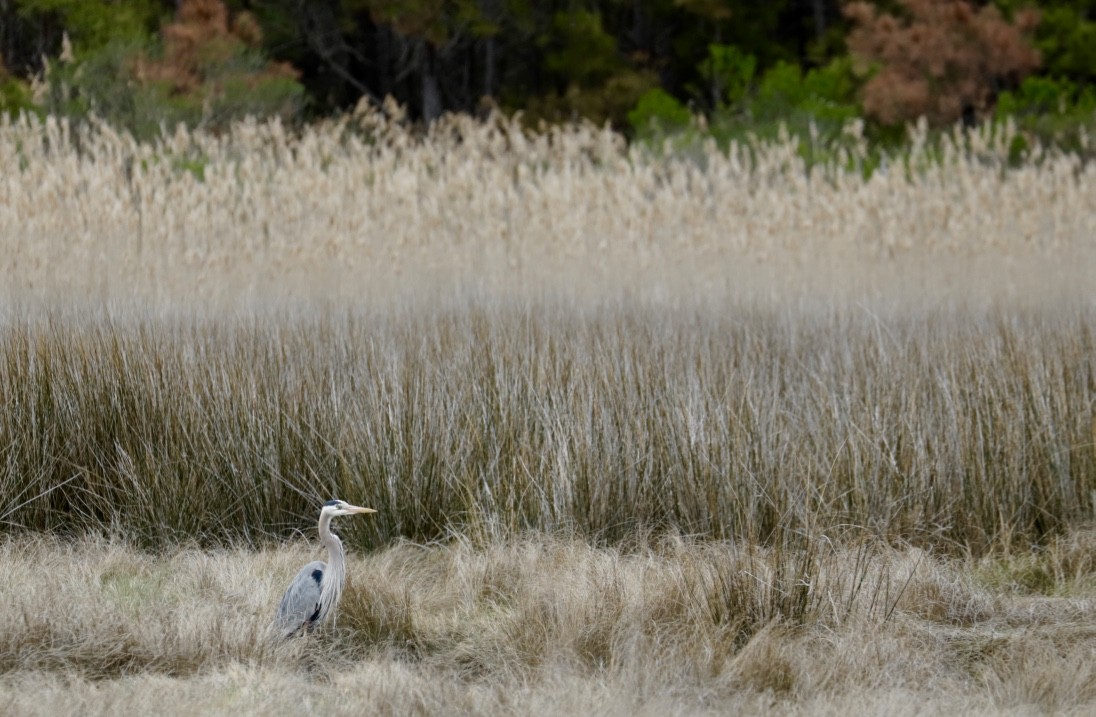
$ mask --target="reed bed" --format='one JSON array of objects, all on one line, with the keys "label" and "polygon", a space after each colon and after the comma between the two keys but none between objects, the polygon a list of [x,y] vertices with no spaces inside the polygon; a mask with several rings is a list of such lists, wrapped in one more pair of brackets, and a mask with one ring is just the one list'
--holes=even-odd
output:
[{"label": "reed bed", "polygon": [[629,145],[610,130],[580,124],[531,135],[514,120],[449,117],[424,132],[374,112],[364,111],[292,132],[277,123],[240,123],[221,136],[179,129],[155,142],[140,143],[101,124],[69,125],[65,120],[0,119],[0,297],[9,301],[238,307],[280,301],[378,302],[394,296],[428,298],[469,291],[500,295],[773,297],[899,295],[949,301],[986,295],[1027,298],[1082,292],[1096,262],[1095,165],[1038,145],[1024,165],[1009,165],[1014,130],[989,127],[944,138],[939,147],[918,136],[909,150],[866,178],[859,170],[868,150],[843,151],[833,165],[807,167],[796,140],[662,152]]},{"label": "reed bed", "polygon": [[312,526],[317,504],[334,495],[379,509],[357,540],[434,540],[457,534],[489,539],[534,530],[566,530],[593,540],[619,540],[637,529],[670,529],[717,539],[780,542],[796,535],[864,533],[948,549],[983,550],[1000,541],[1037,542],[1091,517],[1096,486],[1096,318],[1091,309],[941,313],[670,309],[629,305],[591,309],[535,305],[244,318],[63,318],[16,321],[0,328],[0,513],[5,531],[115,532],[152,547],[190,538],[208,543],[255,542]]}]

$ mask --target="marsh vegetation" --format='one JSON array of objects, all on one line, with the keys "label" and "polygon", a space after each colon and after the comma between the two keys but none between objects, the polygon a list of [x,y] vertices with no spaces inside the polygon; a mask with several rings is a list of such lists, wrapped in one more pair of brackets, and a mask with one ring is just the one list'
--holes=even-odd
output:
[{"label": "marsh vegetation", "polygon": [[[837,166],[808,168],[782,143],[685,154],[627,147],[613,135],[583,125],[536,137],[507,122],[440,121],[424,134],[366,113],[292,135],[275,125],[242,124],[220,137],[185,132],[145,145],[101,127],[25,122],[0,126],[0,156],[13,171],[0,186],[0,247],[5,253],[0,342],[0,701],[9,713],[112,712],[296,714],[321,708],[336,713],[604,714],[1088,712],[1095,693],[1096,310],[1090,290],[1096,222],[1093,166],[1051,151],[1009,168],[1008,136],[957,134],[949,145],[916,148],[869,176],[852,153]],[[316,507],[332,495],[378,509],[376,517],[344,527],[350,580],[336,625],[308,639],[273,645],[264,634],[285,583],[314,555]]]}]

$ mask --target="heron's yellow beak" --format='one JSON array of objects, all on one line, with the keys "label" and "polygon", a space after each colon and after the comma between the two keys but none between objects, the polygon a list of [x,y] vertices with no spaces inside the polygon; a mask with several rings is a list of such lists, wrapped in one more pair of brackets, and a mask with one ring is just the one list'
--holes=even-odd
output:
[{"label": "heron's yellow beak", "polygon": [[375,510],[370,508],[355,506],[348,506],[345,508],[353,513],[369,514],[378,512]]}]

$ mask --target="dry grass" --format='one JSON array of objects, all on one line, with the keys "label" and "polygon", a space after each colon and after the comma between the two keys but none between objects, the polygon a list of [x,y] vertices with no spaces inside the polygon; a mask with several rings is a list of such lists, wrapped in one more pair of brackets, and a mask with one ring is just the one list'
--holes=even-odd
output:
[{"label": "dry grass", "polygon": [[[800,296],[895,296],[938,304],[994,296],[1029,301],[1083,293],[1094,268],[1096,166],[1051,151],[1020,168],[1007,168],[1011,132],[986,130],[955,138],[938,153],[918,144],[866,182],[855,170],[817,168],[809,175],[792,142],[660,156],[632,147],[610,132],[580,125],[530,137],[515,123],[452,118],[435,124],[426,137],[368,112],[292,134],[276,124],[239,124],[222,137],[181,131],[155,144],[139,144],[104,127],[72,128],[60,121],[0,123],[0,164],[9,169],[0,181],[0,299],[32,301],[229,307],[283,301],[377,302],[395,295],[429,301],[459,292],[530,296],[548,295],[740,298],[793,300]],[[854,153],[845,159],[853,167],[862,159]]]},{"label": "dry grass", "polygon": [[[919,145],[871,178],[835,167],[807,171],[788,143],[655,157],[585,125],[530,137],[510,123],[447,119],[423,137],[367,113],[291,135],[276,125],[241,124],[222,137],[182,133],[142,146],[105,128],[0,121],[0,278],[0,706],[4,714],[361,714],[1090,714],[1096,697],[1092,512],[1096,498],[1096,323],[1090,280],[1096,273],[1095,167],[1052,153],[1009,169],[1009,133],[958,136],[938,153]],[[290,536],[313,536],[316,504],[334,495],[380,509],[374,519],[346,523],[351,581],[337,628],[278,646],[264,632],[285,583],[314,552]]]},{"label": "dry grass", "polygon": [[538,530],[566,530],[599,541],[625,540],[637,529],[673,531],[773,545],[818,536],[874,535],[950,552],[1039,542],[1091,517],[1096,486],[1096,451],[1092,433],[1096,403],[1096,323],[1091,309],[1064,305],[1057,310],[914,313],[811,309],[787,312],[626,306],[598,310],[540,304],[536,306],[387,310],[376,313],[270,315],[253,319],[52,317],[0,325],[0,513],[6,530],[114,532],[149,547],[196,539],[204,544],[261,543],[272,535],[312,529],[317,504],[336,495],[382,511],[350,535],[352,541],[433,540],[456,534],[483,541]]},{"label": "dry grass", "polygon": [[[6,542],[0,554],[5,580],[0,592],[0,701],[8,714],[155,712],[159,714],[298,714],[305,712],[404,714],[725,714],[729,711],[790,714],[978,714],[1085,713],[1096,704],[1096,630],[1089,619],[1096,588],[1090,557],[1096,545],[1091,532],[1071,534],[1040,555],[1041,567],[1057,577],[1036,595],[1011,591],[973,577],[987,566],[967,560],[944,560],[914,549],[867,544],[852,548],[817,548],[807,574],[789,575],[778,551],[668,537],[638,541],[626,548],[595,548],[582,541],[543,535],[478,548],[461,541],[429,546],[398,544],[349,561],[350,585],[336,626],[308,639],[272,646],[264,631],[283,584],[315,551],[298,544],[261,552],[176,550],[154,557],[104,540]],[[782,607],[802,582],[810,609],[790,621]]]}]

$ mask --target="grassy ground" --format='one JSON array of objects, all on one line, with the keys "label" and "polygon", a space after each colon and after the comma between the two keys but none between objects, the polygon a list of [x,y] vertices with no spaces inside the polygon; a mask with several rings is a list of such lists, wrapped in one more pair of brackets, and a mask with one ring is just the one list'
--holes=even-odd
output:
[{"label": "grassy ground", "polygon": [[664,537],[617,548],[594,548],[585,541],[542,535],[477,547],[458,540],[445,545],[396,544],[350,559],[350,584],[336,625],[307,639],[272,646],[264,632],[285,581],[317,551],[299,542],[263,551],[182,549],[151,556],[112,542],[21,539],[4,543],[0,560],[6,578],[0,594],[0,702],[6,714],[102,714],[144,712],[163,714],[361,714],[725,714],[730,711],[790,714],[1087,714],[1096,702],[1096,629],[1090,620],[1096,585],[1093,533],[1076,532],[1031,555],[947,560],[920,550],[871,544],[816,550],[810,586],[789,581],[778,550]]}]

